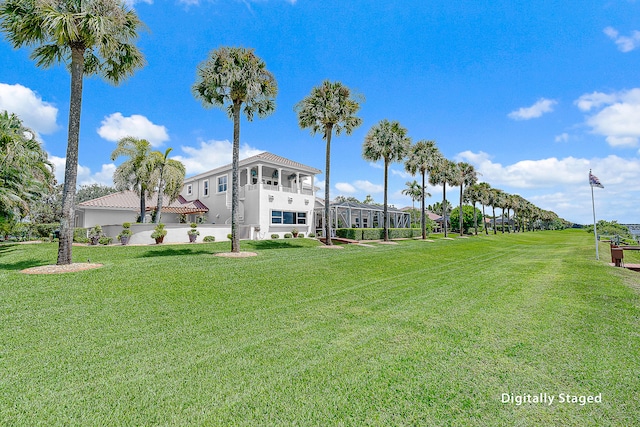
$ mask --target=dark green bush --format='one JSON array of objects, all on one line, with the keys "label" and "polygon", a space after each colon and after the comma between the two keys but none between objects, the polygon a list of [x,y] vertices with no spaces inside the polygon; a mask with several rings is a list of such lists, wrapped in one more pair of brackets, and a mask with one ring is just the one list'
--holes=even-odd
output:
[{"label": "dark green bush", "polygon": [[279,235],[277,234],[271,234],[271,239],[278,239],[279,237]]},{"label": "dark green bush", "polygon": [[211,242],[215,242],[215,237],[213,236],[207,235],[209,236],[204,236],[203,241],[204,242],[206,243]]},{"label": "dark green bush", "polygon": [[290,238],[291,238],[294,236],[290,233],[285,233],[284,236],[285,239]]},{"label": "dark green bush", "polygon": [[[337,237],[358,240],[376,240],[383,239],[383,228],[338,228],[336,232]],[[414,228],[389,228],[389,239],[406,238],[411,238],[421,236],[421,230]]]}]

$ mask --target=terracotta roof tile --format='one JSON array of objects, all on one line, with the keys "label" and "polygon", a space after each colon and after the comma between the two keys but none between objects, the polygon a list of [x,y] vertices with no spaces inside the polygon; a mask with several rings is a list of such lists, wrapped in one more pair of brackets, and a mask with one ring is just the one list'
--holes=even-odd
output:
[{"label": "terracotta roof tile", "polygon": [[[139,210],[140,202],[139,196],[134,191],[123,191],[80,203],[78,207],[86,207],[109,208]],[[168,197],[163,200],[163,212],[180,213],[191,213],[208,212],[208,207],[198,200],[187,202],[181,195],[179,198],[171,203],[168,203]],[[157,203],[157,193],[146,199],[147,212],[154,209]]]}]

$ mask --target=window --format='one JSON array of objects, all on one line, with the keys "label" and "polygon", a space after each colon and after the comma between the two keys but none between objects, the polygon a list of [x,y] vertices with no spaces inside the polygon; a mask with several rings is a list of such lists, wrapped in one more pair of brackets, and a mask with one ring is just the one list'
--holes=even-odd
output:
[{"label": "window", "polygon": [[271,224],[291,224],[306,225],[306,218],[307,216],[306,212],[277,211],[273,210],[271,216]]},{"label": "window", "polygon": [[206,180],[203,183],[203,194],[204,196],[208,196],[209,194],[209,182],[210,181]]},{"label": "window", "polygon": [[188,184],[187,187],[187,195],[192,195],[193,190],[192,185],[193,184]]},{"label": "window", "polygon": [[219,193],[228,191],[227,190],[227,175],[222,176],[218,177],[218,188],[217,190]]}]

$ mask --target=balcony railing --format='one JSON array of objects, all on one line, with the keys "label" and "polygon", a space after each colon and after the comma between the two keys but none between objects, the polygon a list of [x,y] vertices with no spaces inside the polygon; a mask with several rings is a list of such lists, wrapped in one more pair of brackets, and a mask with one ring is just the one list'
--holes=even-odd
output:
[{"label": "balcony railing", "polygon": [[[286,193],[290,193],[297,194],[297,188],[293,187],[281,187],[277,185],[265,184],[248,184],[240,188],[240,198],[245,197],[246,192],[251,192],[259,189],[259,185],[262,185],[263,190],[276,191],[281,191]],[[302,188],[300,194],[309,195],[313,195],[313,192],[311,188]]]}]

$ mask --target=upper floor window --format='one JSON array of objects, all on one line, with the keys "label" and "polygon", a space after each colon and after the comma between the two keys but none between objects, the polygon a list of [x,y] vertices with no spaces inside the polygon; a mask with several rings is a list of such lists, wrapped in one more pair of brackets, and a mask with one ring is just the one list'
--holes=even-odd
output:
[{"label": "upper floor window", "polygon": [[226,192],[227,190],[227,185],[228,179],[227,175],[222,176],[218,177],[218,192]]},{"label": "upper floor window", "polygon": [[209,182],[210,181],[206,180],[203,183],[203,194],[204,196],[208,196],[209,194]]},{"label": "upper floor window", "polygon": [[192,195],[193,191],[193,187],[192,184],[188,184],[187,187],[187,195]]}]

